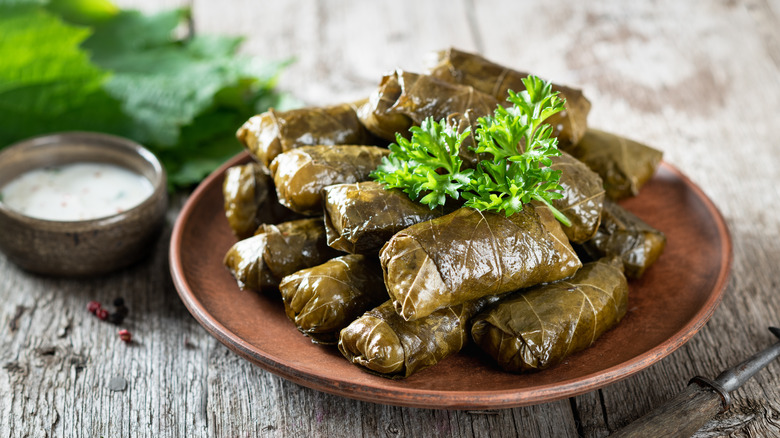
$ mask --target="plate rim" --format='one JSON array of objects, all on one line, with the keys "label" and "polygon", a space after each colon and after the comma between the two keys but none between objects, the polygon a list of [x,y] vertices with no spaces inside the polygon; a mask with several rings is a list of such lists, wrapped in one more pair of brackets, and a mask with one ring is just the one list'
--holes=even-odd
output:
[{"label": "plate rim", "polygon": [[331,376],[326,379],[303,372],[274,360],[231,331],[211,315],[186,282],[180,252],[184,227],[202,194],[230,167],[246,160],[251,156],[244,150],[230,159],[204,179],[190,195],[176,218],[170,239],[169,254],[170,273],[178,295],[194,318],[213,336],[230,349],[252,363],[274,374],[301,385],[324,392],[363,401],[404,407],[450,409],[487,409],[519,407],[554,401],[586,393],[620,381],[647,368],[663,359],[689,341],[709,320],[722,300],[730,279],[733,262],[733,245],[731,235],[723,216],[717,207],[701,188],[674,166],[662,160],[658,168],[665,167],[700,199],[715,222],[718,236],[722,239],[723,248],[720,259],[719,272],[711,293],[702,306],[681,328],[663,342],[639,355],[613,366],[576,378],[541,386],[534,386],[532,393],[517,390],[447,391],[431,389],[401,388],[380,388],[352,382],[339,376]]}]

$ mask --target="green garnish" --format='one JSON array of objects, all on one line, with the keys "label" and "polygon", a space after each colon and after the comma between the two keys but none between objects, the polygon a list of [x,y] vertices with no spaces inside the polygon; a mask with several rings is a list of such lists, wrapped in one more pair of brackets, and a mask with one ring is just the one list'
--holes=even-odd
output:
[{"label": "green garnish", "polygon": [[492,159],[482,159],[475,169],[462,169],[463,163],[458,154],[461,143],[469,134],[468,130],[458,135],[455,127],[442,120],[438,123],[429,117],[420,126],[411,128],[411,141],[397,134],[397,144],[390,145],[391,153],[370,176],[390,188],[400,188],[413,199],[434,208],[444,204],[447,196],[456,200],[462,197],[466,200],[465,206],[487,211],[502,212],[509,216],[523,209],[523,205],[533,200],[546,204],[560,222],[567,226],[571,225],[570,221],[550,203],[562,197],[559,181],[561,172],[550,168],[552,162],[550,157],[560,155],[551,126],[543,123],[548,117],[563,110],[564,102],[552,88],[551,84],[532,75],[522,80],[527,89],[517,94],[510,90],[508,101],[514,105],[506,109],[499,105],[492,116],[479,118],[475,135],[478,145],[470,149],[479,154],[490,154]]},{"label": "green garnish", "polygon": [[454,199],[459,199],[459,192],[470,185],[473,169],[461,169],[463,163],[458,154],[462,142],[469,135],[469,131],[458,134],[454,128],[443,121],[437,123],[431,118],[426,118],[419,127],[414,126],[409,129],[412,134],[411,142],[397,132],[396,137],[397,143],[389,146],[391,154],[384,158],[376,170],[371,173],[371,177],[388,187],[401,189],[416,201],[423,192],[428,192],[419,201],[432,209],[445,204],[447,194]]},{"label": "green garnish", "polygon": [[25,138],[57,131],[96,131],[128,137],[145,145],[164,162],[172,186],[184,188],[195,183],[243,148],[235,137],[236,128],[250,117],[272,106],[286,106],[286,97],[274,90],[276,78],[287,62],[265,62],[238,54],[242,38],[199,34],[182,36],[180,30],[191,20],[189,9],[179,9],[150,14],[117,8],[110,0],[29,0],[0,2],[0,117],[3,123],[0,133],[0,148]]}]

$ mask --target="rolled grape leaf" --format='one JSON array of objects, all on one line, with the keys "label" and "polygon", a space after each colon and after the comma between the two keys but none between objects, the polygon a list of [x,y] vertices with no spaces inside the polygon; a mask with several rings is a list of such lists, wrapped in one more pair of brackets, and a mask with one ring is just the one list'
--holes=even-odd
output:
[{"label": "rolled grape leaf", "polygon": [[552,169],[561,171],[561,177],[559,182],[562,187],[563,198],[553,200],[552,204],[571,221],[571,226],[563,226],[563,231],[572,243],[581,243],[593,237],[600,225],[602,207],[605,197],[605,192],[601,178],[584,164],[573,157],[564,152],[559,156],[552,157]]},{"label": "rolled grape leaf", "polygon": [[230,167],[225,173],[225,178],[223,182],[223,193],[225,214],[229,225],[234,234],[241,240],[252,235],[259,225],[258,214],[268,199],[269,188],[272,182],[270,177],[258,163],[251,163]]},{"label": "rolled grape leaf", "polygon": [[548,209],[537,209],[527,203],[523,210],[511,216],[463,208],[444,216],[414,225],[394,235],[381,251],[380,256],[386,286],[397,312],[406,320],[415,320],[426,316],[438,309],[456,305],[485,296],[499,294],[545,282],[550,282],[571,276],[581,267],[581,263],[557,221]]},{"label": "rolled grape leaf", "polygon": [[591,257],[596,258],[611,256],[619,257],[625,268],[625,273],[627,277],[636,279],[642,277],[646,270],[655,263],[665,248],[666,238],[662,232],[650,226],[634,214],[612,201],[606,200],[603,208],[601,225],[593,238],[583,244],[583,247]]},{"label": "rolled grape leaf", "polygon": [[395,134],[399,133],[408,137],[408,130],[413,124],[412,118],[402,113],[391,110],[403,91],[397,75],[389,74],[383,76],[377,89],[369,96],[368,100],[358,107],[357,112],[358,118],[368,131],[380,138],[391,141],[395,141]]},{"label": "rolled grape leaf", "polygon": [[646,145],[609,133],[589,128],[581,141],[573,147],[560,147],[584,163],[602,177],[608,199],[618,200],[637,195],[644,184],[651,179],[662,159],[662,152]]},{"label": "rolled grape leaf", "polygon": [[[507,90],[518,92],[525,90],[525,86],[521,80],[529,75],[495,63],[478,55],[451,48],[438,53],[438,63],[429,72],[432,76],[446,81],[470,86],[497,99],[503,106],[508,96]],[[562,145],[570,145],[578,143],[585,133],[587,126],[587,118],[591,105],[580,90],[552,83],[553,91],[560,91],[560,96],[566,100],[565,110],[552,116],[545,121],[553,127],[553,135],[558,138]]]},{"label": "rolled grape leaf", "polygon": [[572,278],[518,292],[502,299],[472,319],[471,335],[477,345],[497,362],[500,367],[509,372],[521,372],[541,370],[559,363],[571,354],[589,347],[605,332],[617,324],[624,316],[627,308],[628,286],[619,260],[604,260],[585,264]]},{"label": "rolled grape leaf", "polygon": [[234,244],[225,255],[224,263],[236,280],[241,289],[260,290],[277,287],[282,278],[299,270],[318,265],[341,254],[327,246],[322,218],[308,218],[276,224],[264,224],[259,227],[255,235]]},{"label": "rolled grape leaf", "polygon": [[387,301],[364,314],[341,331],[338,346],[342,354],[352,363],[371,373],[390,378],[405,378],[416,372],[433,365],[450,355],[458,352],[469,341],[468,320],[488,303],[494,301],[496,297],[485,297],[478,300],[439,310],[423,318],[413,321],[406,321],[397,314],[391,301]]},{"label": "rolled grape leaf", "polygon": [[381,163],[381,158],[389,154],[389,149],[373,146],[328,146],[319,145],[315,146],[305,146],[282,153],[273,160],[270,167],[273,177],[279,202],[294,211],[304,214],[322,214],[323,202],[322,189],[333,184],[352,183],[368,180],[369,174]]},{"label": "rolled grape leaf", "polygon": [[227,169],[223,183],[224,208],[227,221],[235,236],[240,239],[244,239],[253,235],[259,226],[264,223],[277,223],[299,218],[299,215],[279,204],[273,186],[273,182],[267,170],[260,163],[253,162],[243,165],[237,165]]},{"label": "rolled grape leaf", "polygon": [[387,295],[382,279],[382,274],[377,260],[363,255],[349,254],[332,259],[320,265],[298,271],[283,278],[279,287],[284,302],[286,314],[303,334],[310,337],[314,342],[324,344],[336,344],[341,330],[365,312],[387,300]]},{"label": "rolled grape leaf", "polygon": [[373,180],[352,184],[340,184],[327,187],[323,190],[324,198],[324,220],[328,245],[336,249],[350,253],[377,254],[383,245],[396,233],[412,225],[444,215],[443,209],[439,208],[433,210],[422,204],[413,201],[402,191],[393,189],[389,190]]},{"label": "rolled grape leaf", "polygon": [[362,101],[324,107],[310,107],[281,112],[270,109],[266,112],[252,117],[238,129],[237,138],[258,161],[266,166],[270,166],[271,161],[281,153],[301,146],[310,145],[372,144],[374,140],[357,118],[357,108],[364,103]]},{"label": "rolled grape leaf", "polygon": [[359,115],[366,128],[379,137],[393,141],[397,132],[408,136],[408,128],[413,125],[420,125],[425,118],[432,117],[436,122],[456,113],[463,114],[468,110],[473,111],[473,118],[492,114],[498,103],[496,99],[469,86],[446,82],[428,75],[423,75],[400,70],[396,71],[383,77],[379,87],[371,96],[368,103],[360,108]]}]

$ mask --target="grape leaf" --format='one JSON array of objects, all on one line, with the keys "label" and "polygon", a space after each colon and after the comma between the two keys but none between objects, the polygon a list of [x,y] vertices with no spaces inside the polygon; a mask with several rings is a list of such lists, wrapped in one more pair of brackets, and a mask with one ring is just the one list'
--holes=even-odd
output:
[{"label": "grape leaf", "polygon": [[272,105],[284,109],[295,105],[292,100],[274,90],[277,75],[289,61],[267,62],[237,54],[242,38],[204,35],[188,36],[189,9],[180,9],[147,15],[137,11],[119,10],[106,0],[0,0],[0,89],[0,148],[27,137],[59,131],[74,130],[98,131],[128,137],[145,145],[161,158],[174,185],[180,187],[196,183],[230,156],[242,150],[234,134],[244,121]]},{"label": "grape leaf", "polygon": [[89,36],[89,30],[69,25],[37,5],[0,5],[0,60],[0,118],[3,122],[0,132],[0,145],[4,146],[24,138],[48,132],[67,130],[98,130],[126,134],[129,126],[121,113],[118,103],[101,88],[108,74],[93,65],[86,54],[77,46]]}]

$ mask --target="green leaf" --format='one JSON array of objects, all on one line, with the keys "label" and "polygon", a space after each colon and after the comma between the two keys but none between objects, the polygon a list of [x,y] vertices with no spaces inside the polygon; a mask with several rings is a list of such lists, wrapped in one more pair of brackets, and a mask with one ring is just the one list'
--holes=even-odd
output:
[{"label": "green leaf", "polygon": [[522,204],[535,200],[542,202],[549,206],[559,220],[569,225],[569,221],[552,207],[551,200],[563,196],[555,191],[562,189],[559,184],[560,172],[550,169],[551,157],[561,154],[557,148],[557,139],[551,136],[553,128],[543,123],[545,119],[563,109],[563,102],[552,89],[551,84],[532,75],[523,80],[527,90],[517,93],[510,90],[508,101],[514,104],[509,109],[497,108],[493,116],[483,117],[478,120],[476,153],[493,155],[493,161],[483,160],[478,165],[476,183],[470,187],[475,193],[464,196],[467,200],[465,205],[498,212],[503,211],[508,216],[522,209]]},{"label": "green leaf", "polygon": [[113,62],[120,61],[129,53],[142,52],[146,49],[176,44],[178,39],[174,37],[174,32],[189,16],[189,11],[185,9],[175,9],[150,15],[146,15],[138,11],[130,10],[123,10],[113,16],[111,20],[94,27],[94,33],[83,45],[84,49],[90,52],[94,62],[105,67]]},{"label": "green leaf", "polygon": [[[301,104],[273,90],[278,74],[291,61],[267,62],[237,54],[242,38],[203,35],[181,37],[188,33],[189,9],[180,9],[149,15],[134,11],[119,11],[108,0],[0,0],[0,119],[0,148],[24,138],[56,131],[81,130],[105,132],[131,138],[147,146],[161,158],[174,185],[180,187],[193,184],[241,149],[234,132],[246,119],[272,106],[284,110]],[[68,23],[80,23],[81,28]]]},{"label": "green leaf", "polygon": [[397,133],[397,143],[390,145],[391,153],[370,176],[388,187],[403,189],[413,200],[423,195],[419,202],[434,207],[445,204],[448,197],[454,200],[465,198],[465,206],[504,213],[508,216],[521,211],[524,204],[536,200],[547,205],[559,221],[570,226],[570,221],[551,205],[551,200],[561,198],[560,171],[551,170],[552,157],[560,154],[550,126],[543,123],[546,118],[562,110],[564,102],[552,90],[551,84],[533,76],[523,79],[526,89],[518,94],[510,90],[508,101],[513,104],[509,109],[499,105],[492,116],[480,117],[475,132],[477,145],[471,149],[477,153],[493,156],[479,162],[476,169],[461,170],[462,162],[457,154],[470,129],[458,136],[456,127],[446,124],[443,120],[436,124],[430,117],[418,127],[409,128],[412,135],[410,141]]},{"label": "green leaf", "polygon": [[115,16],[120,11],[114,4],[106,0],[51,0],[39,2],[42,4],[48,3],[48,9],[70,23],[82,25],[93,25],[105,22]]},{"label": "green leaf", "polygon": [[127,133],[127,122],[121,113],[118,103],[101,89],[108,75],[90,62],[88,55],[78,45],[89,36],[90,30],[69,25],[37,5],[22,5],[12,6],[0,4],[0,56],[0,118],[3,122],[0,132],[0,148],[27,137],[55,131],[70,130],[106,130],[122,135]]},{"label": "green leaf", "polygon": [[422,122],[421,126],[409,128],[412,135],[410,141],[397,133],[396,142],[388,147],[391,152],[371,175],[373,179],[382,183],[389,188],[400,188],[412,198],[428,206],[432,209],[445,204],[447,196],[457,200],[460,196],[460,190],[470,184],[472,169],[461,170],[462,162],[458,154],[462,143],[468,135],[468,131],[458,134],[454,126],[448,124],[443,120],[436,122],[430,117]]}]

